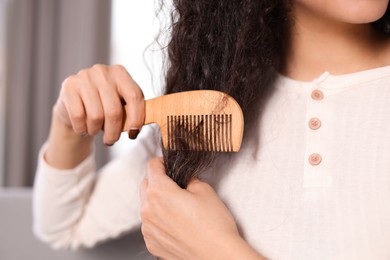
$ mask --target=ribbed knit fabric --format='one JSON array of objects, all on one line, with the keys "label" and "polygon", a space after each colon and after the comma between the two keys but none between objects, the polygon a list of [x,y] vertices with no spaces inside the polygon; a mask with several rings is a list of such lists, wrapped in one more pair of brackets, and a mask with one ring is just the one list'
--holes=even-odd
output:
[{"label": "ribbed knit fabric", "polygon": [[[326,72],[312,82],[301,82],[279,76],[272,93],[264,108],[259,113],[259,121],[250,129],[242,150],[238,153],[221,156],[214,167],[207,172],[206,179],[216,190],[233,214],[244,238],[263,255],[271,259],[317,260],[330,259],[390,259],[390,66],[339,76],[333,76]],[[113,161],[99,172],[98,177],[94,177],[93,160],[91,156],[74,170],[62,171],[51,168],[45,163],[41,154],[35,187],[34,208],[34,230],[38,237],[58,247],[92,246],[98,242],[131,230],[139,225],[139,211],[138,184],[143,179],[146,160],[158,154],[158,138],[151,132],[145,134],[131,152]]]}]

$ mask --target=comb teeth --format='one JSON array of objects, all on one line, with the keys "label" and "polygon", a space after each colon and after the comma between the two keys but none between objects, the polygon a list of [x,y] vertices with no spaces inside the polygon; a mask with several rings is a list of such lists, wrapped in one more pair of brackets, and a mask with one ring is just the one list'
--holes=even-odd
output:
[{"label": "comb teeth", "polygon": [[222,152],[233,152],[232,121],[232,114],[212,114],[210,115],[171,115],[167,116],[167,124],[168,146],[168,150],[188,150],[199,151]]}]

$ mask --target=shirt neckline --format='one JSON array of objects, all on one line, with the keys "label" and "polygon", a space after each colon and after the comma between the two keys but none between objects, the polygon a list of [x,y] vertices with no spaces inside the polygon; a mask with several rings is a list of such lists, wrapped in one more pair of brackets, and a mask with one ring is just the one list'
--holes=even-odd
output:
[{"label": "shirt neckline", "polygon": [[382,78],[390,75],[390,65],[387,66],[379,67],[361,71],[355,72],[339,75],[333,75],[326,71],[321,74],[317,77],[311,81],[302,81],[293,79],[283,75],[277,71],[277,82],[276,86],[284,88],[284,87],[293,88],[308,89],[312,89],[318,87],[328,89],[350,87],[356,85],[360,85],[363,83],[368,82]]}]

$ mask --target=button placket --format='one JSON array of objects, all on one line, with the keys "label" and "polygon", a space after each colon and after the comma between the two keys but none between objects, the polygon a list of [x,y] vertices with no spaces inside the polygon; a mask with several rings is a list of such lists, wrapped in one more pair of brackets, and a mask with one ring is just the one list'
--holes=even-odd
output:
[{"label": "button placket", "polygon": [[323,89],[320,88],[320,83],[314,85],[307,102],[306,117],[307,126],[305,126],[306,130],[306,147],[304,167],[304,187],[327,187],[331,185],[331,179],[325,168],[326,168],[326,156],[324,153],[324,142],[326,133],[323,129],[323,124],[326,124],[325,120],[326,108],[326,94]]}]

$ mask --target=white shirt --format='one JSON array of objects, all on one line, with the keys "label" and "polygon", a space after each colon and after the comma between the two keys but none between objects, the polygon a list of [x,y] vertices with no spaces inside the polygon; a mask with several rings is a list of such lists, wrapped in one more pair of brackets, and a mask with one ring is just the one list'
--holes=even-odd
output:
[{"label": "white shirt", "polygon": [[[272,93],[264,107],[258,110],[259,119],[251,128],[240,153],[222,155],[214,167],[206,173],[206,180],[212,185],[233,214],[246,241],[262,254],[271,259],[322,259],[390,259],[390,66],[339,76],[333,76],[326,72],[312,82],[301,82],[279,76]],[[37,236],[57,247],[93,246],[98,242],[138,227],[140,223],[138,189],[145,172],[145,164],[147,160],[159,154],[159,139],[154,130],[147,130],[129,153],[111,162],[96,175],[92,155],[74,170],[61,171],[48,166],[43,159],[44,147],[40,156],[36,179],[34,201],[34,228]]]}]

